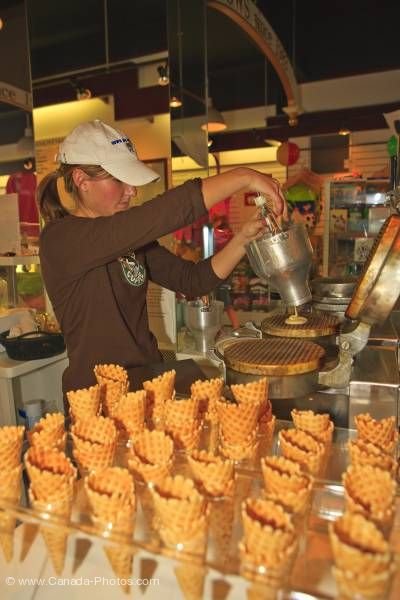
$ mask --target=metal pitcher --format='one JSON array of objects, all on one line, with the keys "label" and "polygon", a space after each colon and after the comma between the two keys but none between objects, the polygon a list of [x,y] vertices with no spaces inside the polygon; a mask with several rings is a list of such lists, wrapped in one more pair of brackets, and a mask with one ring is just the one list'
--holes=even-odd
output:
[{"label": "metal pitcher", "polygon": [[252,241],[245,247],[252,269],[261,279],[270,279],[270,283],[277,288],[284,303],[293,306],[298,306],[311,301],[312,296],[308,281],[313,251],[305,226],[301,223],[290,226],[287,230],[276,233],[266,233],[261,239]]}]

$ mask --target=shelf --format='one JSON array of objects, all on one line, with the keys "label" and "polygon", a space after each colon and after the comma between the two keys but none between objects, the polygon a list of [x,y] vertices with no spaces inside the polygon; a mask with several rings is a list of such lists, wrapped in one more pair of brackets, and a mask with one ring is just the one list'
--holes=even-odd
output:
[{"label": "shelf", "polygon": [[40,264],[39,255],[20,255],[18,256],[0,256],[0,266],[12,266],[23,265]]}]

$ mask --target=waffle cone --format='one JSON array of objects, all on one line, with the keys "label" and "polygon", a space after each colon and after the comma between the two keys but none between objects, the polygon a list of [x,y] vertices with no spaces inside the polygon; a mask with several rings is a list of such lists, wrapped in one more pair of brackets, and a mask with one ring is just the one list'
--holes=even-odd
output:
[{"label": "waffle cone", "polygon": [[6,562],[9,563],[12,561],[14,553],[14,535],[16,524],[16,518],[1,511],[0,514],[0,546],[3,552],[4,557]]},{"label": "waffle cone", "polygon": [[329,523],[329,533],[335,564],[339,569],[346,570],[350,570],[355,573],[362,573],[375,574],[383,571],[387,571],[393,559],[388,542],[384,538],[381,532],[372,521],[370,521],[360,514],[346,512],[343,516],[338,519],[333,523]]},{"label": "waffle cone", "polygon": [[175,370],[170,370],[155,378],[143,382],[143,387],[147,394],[148,414],[152,419],[155,424],[163,422],[165,406],[166,401],[172,399],[175,394],[174,390],[176,373]]},{"label": "waffle cone", "polygon": [[105,445],[83,441],[72,434],[73,444],[72,453],[78,467],[82,476],[85,476],[88,472],[113,466],[116,448],[115,444],[109,444]]},{"label": "waffle cone", "polygon": [[[10,470],[0,470],[0,498],[14,504],[19,504],[21,493],[21,478],[22,464]],[[10,562],[13,558],[14,536],[14,532],[16,524],[16,517],[0,509],[0,545],[2,548],[6,562]]]},{"label": "waffle cone", "polygon": [[244,533],[244,542],[249,553],[258,558],[270,557],[270,564],[279,564],[281,554],[295,541],[295,530],[289,513],[285,512],[281,505],[271,500],[250,498],[243,503],[242,508],[242,517]]},{"label": "waffle cone", "polygon": [[199,401],[199,406],[200,412],[207,414],[207,418],[212,422],[218,422],[218,416],[216,410],[216,402],[221,399],[224,382],[222,378],[212,378],[214,379],[202,380],[196,380],[191,386],[191,396]]},{"label": "waffle cone", "polygon": [[266,456],[261,459],[261,468],[264,480],[264,485],[267,492],[274,494],[278,493],[282,490],[296,493],[304,489],[308,489],[313,483],[313,479],[303,471],[299,463],[286,458],[283,456]]},{"label": "waffle cone", "polygon": [[166,400],[165,407],[165,424],[171,428],[178,428],[187,423],[197,420],[199,416],[199,400],[194,398],[176,399],[172,399]]},{"label": "waffle cone", "polygon": [[144,431],[136,436],[133,445],[133,451],[143,462],[147,462],[153,464],[163,464],[167,463],[171,460],[173,453],[173,442],[171,438],[162,431],[152,431],[145,429]]},{"label": "waffle cone", "polygon": [[135,502],[134,485],[132,477],[127,469],[119,467],[109,467],[102,470],[95,471],[89,474],[84,480],[85,491],[88,499],[92,514],[97,518],[105,522],[110,522],[114,524],[114,529],[118,529],[120,523],[124,526],[119,528],[126,534],[130,521],[133,528],[133,517],[135,509]]},{"label": "waffle cone", "polygon": [[108,417],[113,418],[114,411],[123,396],[127,394],[128,392],[126,385],[122,382],[118,381],[113,381],[109,380],[103,384],[102,391],[101,401],[104,415]]},{"label": "waffle cone", "polygon": [[300,463],[310,474],[315,475],[318,473],[322,465],[325,451],[324,446],[309,434],[301,430],[293,429],[279,431],[279,440],[280,446],[283,456],[289,459]]},{"label": "waffle cone", "polygon": [[380,468],[389,472],[394,475],[396,468],[396,462],[392,455],[385,452],[378,446],[361,438],[357,438],[356,440],[351,440],[348,444],[349,456],[352,464],[359,465],[369,465]]},{"label": "waffle cone", "polygon": [[174,477],[166,477],[163,482],[153,487],[152,491],[156,515],[163,527],[169,530],[187,532],[194,529],[196,524],[204,515],[206,511],[206,502],[204,498],[196,489],[192,480],[185,478],[179,474]]},{"label": "waffle cone", "polygon": [[220,436],[220,444],[219,448],[222,455],[229,459],[236,461],[253,458],[257,451],[259,444],[259,440],[257,437],[257,430],[254,429],[247,438],[240,442],[235,444],[230,442],[225,439],[222,432]]},{"label": "waffle cone", "polygon": [[207,543],[208,523],[209,515],[209,508],[203,515],[187,524],[187,527],[176,528],[166,526],[159,517],[156,508],[155,518],[154,522],[161,539],[166,546],[176,549],[177,544],[185,552],[202,556],[205,554]]},{"label": "waffle cone", "polygon": [[49,413],[42,418],[41,418],[27,434],[28,442],[32,445],[46,447],[50,448],[54,447],[60,450],[65,450],[65,443],[66,439],[64,423],[64,415],[61,413]]},{"label": "waffle cone", "polygon": [[233,480],[234,474],[234,461],[228,460],[216,456],[204,450],[199,451],[194,451],[188,458],[189,465],[195,480],[200,483],[205,492],[213,496],[224,495],[227,485]]},{"label": "waffle cone", "polygon": [[376,445],[381,447],[385,447],[392,441],[395,430],[395,417],[390,417],[379,420],[373,419],[369,413],[365,413],[355,416],[355,423],[359,437]]},{"label": "waffle cone", "polygon": [[[47,550],[55,571],[60,576],[64,568],[66,550],[67,546],[68,535],[61,527],[60,529],[55,524],[51,526],[41,525],[40,530],[44,540]],[[47,503],[36,498],[31,487],[28,492],[31,505],[36,511],[41,512],[50,513],[51,515],[68,521],[71,513],[72,504],[72,500],[56,500],[51,503]]]},{"label": "waffle cone", "polygon": [[23,439],[25,428],[22,426],[2,426],[0,429],[0,463],[2,469],[12,469],[20,464]]},{"label": "waffle cone", "polygon": [[104,445],[116,443],[117,432],[113,420],[107,417],[99,416],[92,416],[84,419],[81,419],[72,425],[71,432],[74,436],[81,439],[81,440]]},{"label": "waffle cone", "polygon": [[172,459],[169,459],[168,462],[155,464],[144,462],[138,457],[134,455],[130,455],[128,459],[128,467],[130,471],[138,481],[156,484],[161,483],[165,478],[171,474],[172,466]]},{"label": "waffle cone", "polygon": [[133,564],[133,558],[134,554],[133,550],[126,549],[108,545],[104,547],[104,551],[114,572],[115,576],[121,580],[120,585],[124,592],[128,594],[130,591],[130,587],[128,580],[132,578]]},{"label": "waffle cone", "polygon": [[301,429],[314,435],[320,434],[326,430],[329,427],[330,421],[331,423],[329,414],[325,413],[316,413],[311,410],[303,410],[293,409],[291,412],[291,416],[295,426],[297,429]]},{"label": "waffle cone", "polygon": [[359,512],[384,525],[390,523],[394,515],[394,503],[396,488],[396,484],[389,473],[379,468],[373,467],[369,465],[351,465],[347,469],[343,476],[343,480],[345,491],[346,505],[348,509],[353,512]]},{"label": "waffle cone", "polygon": [[231,443],[237,445],[244,441],[257,427],[258,417],[259,405],[252,403],[248,403],[236,404],[227,402],[217,401],[216,406],[220,425],[220,429],[225,440],[228,444]]},{"label": "waffle cone", "polygon": [[148,530],[149,534],[147,537],[150,537],[156,541],[159,539],[159,535],[157,529],[154,524],[154,517],[155,515],[153,498],[150,489],[147,485],[139,485],[137,488],[137,495]]},{"label": "waffle cone", "polygon": [[[268,398],[268,381],[266,377],[263,377],[259,379],[245,384],[232,384],[230,388],[237,403],[251,403],[259,405],[258,422],[264,421],[264,427],[265,429],[266,423],[270,421],[272,414],[272,408]],[[268,433],[268,431],[264,431],[264,433]]]},{"label": "waffle cone", "polygon": [[25,454],[25,464],[31,484],[32,489],[36,500],[41,501],[57,500],[61,502],[67,502],[72,500],[74,489],[74,484],[77,474],[75,468],[65,454],[55,449],[50,449],[33,446]]},{"label": "waffle cone", "polygon": [[127,391],[129,383],[128,374],[125,368],[119,365],[113,364],[99,364],[94,367],[94,373],[97,380],[99,384],[104,383],[110,380],[120,382],[124,384]]},{"label": "waffle cone", "polygon": [[235,509],[233,496],[212,503],[210,507],[210,533],[214,540],[215,550],[215,554],[218,558],[218,562],[224,564],[229,560],[230,548],[232,540],[232,532],[234,520]]},{"label": "waffle cone", "polygon": [[202,430],[202,422],[197,420],[177,426],[166,425],[166,432],[171,435],[176,449],[182,449],[188,451],[192,451],[197,448],[198,448]]},{"label": "waffle cone", "polygon": [[203,566],[192,563],[181,563],[173,569],[184,599],[187,600],[202,600],[204,591],[204,584],[207,571],[205,567]]},{"label": "waffle cone", "polygon": [[295,492],[283,489],[271,493],[266,490],[264,492],[264,497],[274,501],[282,505],[283,508],[288,512],[301,517],[307,512],[311,502],[312,484],[311,478],[308,486]]},{"label": "waffle cone", "polygon": [[360,598],[374,600],[381,600],[388,597],[392,577],[397,568],[392,564],[388,570],[377,574],[372,574],[364,573],[356,574],[351,571],[344,571],[335,567],[331,568],[334,576],[340,597],[349,598]]},{"label": "waffle cone", "polygon": [[130,436],[134,436],[144,429],[145,411],[146,393],[143,389],[138,391],[125,394],[127,395],[122,396],[113,411],[113,418],[119,428],[127,431]]},{"label": "waffle cone", "polygon": [[101,412],[101,386],[98,384],[88,388],[84,388],[73,391],[70,391],[66,394],[69,405],[69,409],[72,420],[74,421],[92,416],[98,416]]},{"label": "waffle cone", "polygon": [[[279,590],[285,587],[286,580],[292,567],[298,546],[298,541],[296,538],[292,543],[279,553],[273,552],[263,556],[254,555],[247,547],[243,540],[238,544],[240,560],[240,573],[247,579],[251,581],[258,581],[263,583],[264,593],[263,598],[270,598],[275,600],[278,596]],[[263,567],[262,573],[260,573],[259,567]]]}]

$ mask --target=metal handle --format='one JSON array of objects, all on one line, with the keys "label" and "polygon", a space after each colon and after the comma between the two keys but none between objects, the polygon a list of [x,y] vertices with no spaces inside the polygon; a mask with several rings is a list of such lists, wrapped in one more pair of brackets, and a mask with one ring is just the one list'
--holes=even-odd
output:
[{"label": "metal handle", "polygon": [[261,213],[265,223],[271,233],[275,235],[283,232],[277,221],[274,214],[269,205],[267,198],[263,194],[258,193],[257,197],[255,199],[255,205],[261,207]]}]

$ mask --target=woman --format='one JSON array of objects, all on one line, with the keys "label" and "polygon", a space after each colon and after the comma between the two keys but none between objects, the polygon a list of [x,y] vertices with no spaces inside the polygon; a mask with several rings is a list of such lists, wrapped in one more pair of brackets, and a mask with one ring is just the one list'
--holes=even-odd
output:
[{"label": "woman", "polygon": [[[40,238],[40,258],[45,285],[65,338],[70,363],[63,376],[63,392],[95,384],[93,369],[96,363],[117,363],[127,368],[162,361],[155,338],[149,330],[146,301],[147,280],[192,297],[207,294],[226,278],[245,253],[245,244],[261,236],[264,226],[257,212],[219,253],[196,264],[181,259],[158,244],[157,239],[194,221],[220,200],[245,188],[258,191],[271,197],[277,214],[282,213],[285,204],[278,183],[267,176],[247,168],[239,168],[213,177],[189,181],[160,195],[141,206],[129,208],[130,201],[136,194],[136,186],[154,181],[159,176],[138,159],[134,148],[127,136],[97,120],[79,125],[63,140],[59,150],[60,169],[44,177],[38,189],[38,198],[41,214],[46,223]],[[75,210],[69,211],[62,205],[57,189],[57,180],[63,176],[65,188],[75,202]]]}]

